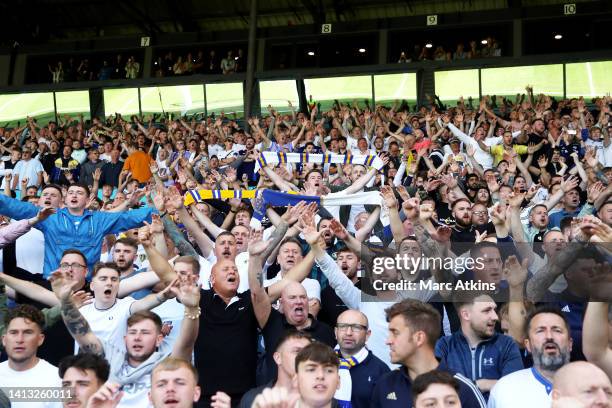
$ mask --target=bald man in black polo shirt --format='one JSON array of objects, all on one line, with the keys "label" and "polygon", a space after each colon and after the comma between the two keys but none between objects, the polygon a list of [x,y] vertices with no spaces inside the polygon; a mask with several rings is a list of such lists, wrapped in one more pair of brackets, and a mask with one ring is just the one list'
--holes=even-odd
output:
[{"label": "bald man in black polo shirt", "polygon": [[[195,366],[201,374],[200,383],[202,395],[196,406],[208,408],[216,393],[222,391],[231,397],[232,406],[237,406],[244,393],[256,385],[255,377],[257,361],[257,336],[258,322],[254,314],[251,290],[238,294],[240,278],[235,262],[230,259],[221,259],[212,267],[210,279],[211,290],[201,290],[200,303],[201,312],[200,321],[200,332],[195,345]],[[139,238],[147,253],[151,267],[165,285],[177,278],[181,279],[199,274],[199,261],[189,255],[177,258],[172,267],[167,261],[153,246],[150,237],[150,230],[146,227],[139,229]],[[265,258],[269,255],[268,247],[273,248],[281,239],[288,227],[286,223],[281,223],[266,243]],[[250,259],[248,264],[256,264],[261,272],[263,262],[259,259]],[[255,238],[261,242],[261,230]]]}]

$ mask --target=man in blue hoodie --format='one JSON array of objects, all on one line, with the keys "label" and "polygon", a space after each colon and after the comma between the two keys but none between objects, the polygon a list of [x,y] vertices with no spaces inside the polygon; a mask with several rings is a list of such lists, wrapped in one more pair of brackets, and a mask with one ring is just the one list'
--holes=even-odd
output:
[{"label": "man in blue hoodie", "polygon": [[442,364],[472,380],[487,398],[490,391],[497,381],[503,376],[522,369],[523,365],[519,349],[511,337],[496,332],[495,328],[498,318],[496,311],[497,305],[489,295],[470,292],[462,295],[462,302],[454,303],[462,328],[451,335],[442,338],[436,343],[435,354]]},{"label": "man in blue hoodie", "polygon": [[[158,211],[153,208],[144,208],[122,212],[110,212],[92,211],[86,208],[89,200],[90,190],[86,185],[73,184],[68,189],[63,208],[59,208],[56,213],[36,225],[36,228],[43,232],[45,240],[45,250],[43,276],[47,279],[59,264],[63,252],[68,249],[78,249],[86,255],[88,270],[93,270],[93,265],[100,260],[103,239],[108,234],[114,234],[126,231],[143,225],[144,221],[151,222],[151,215]],[[32,218],[38,213],[39,208],[33,204],[10,198],[4,195],[0,195],[0,214],[5,215],[17,220]]]},{"label": "man in blue hoodie", "polygon": [[454,372],[436,359],[434,352],[435,341],[439,338],[441,329],[441,317],[438,311],[430,305],[416,300],[405,300],[395,304],[386,310],[389,332],[387,343],[389,345],[391,361],[403,366],[380,377],[372,393],[371,408],[402,408],[412,406],[413,401],[412,392],[412,384],[417,376],[435,370],[440,370],[450,373],[459,384],[459,396],[462,408],[486,408],[486,402],[477,387],[469,379],[458,373]]}]

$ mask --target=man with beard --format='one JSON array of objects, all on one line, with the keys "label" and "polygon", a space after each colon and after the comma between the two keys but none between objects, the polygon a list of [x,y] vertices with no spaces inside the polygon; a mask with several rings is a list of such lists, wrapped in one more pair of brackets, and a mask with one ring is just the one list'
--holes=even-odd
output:
[{"label": "man with beard", "polygon": [[[332,256],[342,247],[330,229],[333,217],[322,218],[318,221],[317,229],[322,232],[322,238],[325,245],[325,251]],[[316,264],[313,264],[310,277],[320,283],[321,288],[326,288],[328,285],[327,279]],[[304,242],[304,251],[307,251],[307,244]],[[377,215],[378,211],[376,211]]]},{"label": "man with beard", "polygon": [[498,380],[502,377],[523,368],[522,359],[518,348],[512,338],[496,332],[495,328],[498,318],[496,311],[497,305],[489,295],[466,291],[461,294],[461,302],[456,302],[455,307],[460,320],[461,330],[440,339],[436,345],[436,357],[447,367],[469,378],[475,382],[486,398],[489,392]]},{"label": "man with beard", "polygon": [[112,261],[116,264],[119,269],[121,279],[127,278],[136,272],[137,268],[134,262],[136,258],[138,249],[138,245],[137,241],[131,238],[121,238],[116,241],[112,251]]},{"label": "man with beard", "polygon": [[570,361],[570,356],[572,345],[569,324],[566,317],[559,309],[550,307],[543,307],[535,310],[527,317],[525,329],[525,346],[532,355],[533,359],[533,367],[517,371],[501,378],[491,391],[488,403],[488,408],[531,408],[550,407],[552,384],[556,372]]},{"label": "man with beard", "polygon": [[469,245],[465,243],[475,243],[476,235],[475,229],[472,224],[472,203],[466,198],[459,198],[451,204],[452,215],[455,221],[455,225],[452,227],[451,236],[451,246],[454,253],[462,253],[469,249]]}]

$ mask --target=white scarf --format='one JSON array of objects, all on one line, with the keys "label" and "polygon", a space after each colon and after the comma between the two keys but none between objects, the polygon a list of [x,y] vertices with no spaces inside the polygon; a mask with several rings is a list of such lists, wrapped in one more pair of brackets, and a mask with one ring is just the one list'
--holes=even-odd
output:
[{"label": "white scarf", "polygon": [[254,171],[257,172],[260,168],[270,164],[301,163],[328,164],[357,164],[375,168],[380,171],[385,165],[378,155],[354,155],[349,151],[344,155],[332,153],[291,153],[264,151],[260,156],[256,162]]},{"label": "white scarf", "polygon": [[348,408],[352,407],[351,403],[352,391],[352,381],[350,373],[350,369],[363,362],[369,354],[369,352],[366,347],[364,347],[354,355],[348,358],[342,357],[339,346],[335,346],[335,350],[340,360],[339,374],[340,376],[340,387],[336,392],[334,396],[338,402],[339,407]]}]

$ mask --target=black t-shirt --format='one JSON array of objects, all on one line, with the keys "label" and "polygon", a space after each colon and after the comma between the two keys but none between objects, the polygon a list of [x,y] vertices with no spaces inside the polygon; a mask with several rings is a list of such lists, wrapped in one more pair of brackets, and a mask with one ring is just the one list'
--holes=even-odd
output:
[{"label": "black t-shirt", "polygon": [[[537,161],[540,156],[544,156],[550,159],[551,155],[551,150],[550,146],[547,142],[538,151],[534,153],[534,156],[532,162],[537,165]],[[540,143],[543,140],[547,140],[547,137],[543,137],[535,133],[530,133],[527,146],[532,143],[536,145]]]},{"label": "black t-shirt", "polygon": [[[338,296],[335,291],[331,286],[327,285],[321,292],[321,309],[317,317],[318,320],[332,327],[334,327],[340,314],[349,309]],[[361,290],[361,282],[359,279],[355,285],[355,286]]]},{"label": "black t-shirt", "polygon": [[238,294],[228,305],[212,290],[202,290],[200,302],[201,311],[199,335],[195,344],[195,364],[200,374],[200,384],[204,396],[209,396],[221,390],[229,394],[242,394],[256,386],[255,376],[257,361],[257,330],[258,326],[251,300],[251,291]]},{"label": "black t-shirt", "polygon": [[[277,378],[277,366],[272,357],[277,345],[278,341],[285,331],[289,329],[295,329],[295,327],[288,323],[284,315],[273,308],[266,324],[262,330],[266,351],[266,379],[263,381],[270,381]],[[310,334],[313,339],[321,342],[333,347],[337,344],[333,330],[327,324],[317,321],[314,317],[309,316],[312,322],[310,326],[302,330]]]}]

